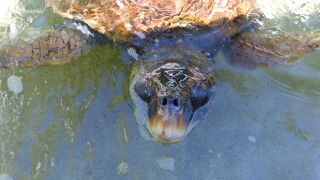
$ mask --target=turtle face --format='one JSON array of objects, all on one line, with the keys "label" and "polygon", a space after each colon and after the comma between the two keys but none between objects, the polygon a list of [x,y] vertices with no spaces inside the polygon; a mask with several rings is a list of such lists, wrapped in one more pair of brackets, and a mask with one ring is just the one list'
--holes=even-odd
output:
[{"label": "turtle face", "polygon": [[176,143],[183,139],[198,123],[200,119],[194,118],[194,114],[198,111],[212,99],[214,93],[213,92],[214,82],[210,74],[201,71],[201,69],[191,64],[176,60],[167,60],[167,61],[155,63],[139,72],[138,77],[134,83],[133,90],[139,98],[147,104],[147,121],[146,126],[153,138],[164,143]]}]

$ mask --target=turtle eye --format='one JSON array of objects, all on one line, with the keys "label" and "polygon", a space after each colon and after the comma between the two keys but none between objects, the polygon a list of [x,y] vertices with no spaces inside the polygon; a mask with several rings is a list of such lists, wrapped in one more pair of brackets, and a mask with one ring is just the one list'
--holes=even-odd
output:
[{"label": "turtle eye", "polygon": [[147,85],[143,83],[137,82],[134,86],[134,90],[142,100],[148,103],[151,101],[151,98],[154,94],[154,89],[152,87],[148,86]]},{"label": "turtle eye", "polygon": [[195,110],[208,103],[212,94],[209,89],[205,89],[201,87],[193,87],[192,90],[191,103],[194,110]]}]

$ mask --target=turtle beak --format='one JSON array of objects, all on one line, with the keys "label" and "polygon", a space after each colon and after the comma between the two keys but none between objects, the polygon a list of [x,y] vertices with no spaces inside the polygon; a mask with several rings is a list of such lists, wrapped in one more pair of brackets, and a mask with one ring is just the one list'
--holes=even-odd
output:
[{"label": "turtle beak", "polygon": [[149,105],[149,122],[148,127],[149,131],[154,138],[159,141],[166,144],[176,143],[182,140],[187,134],[188,130],[188,126],[191,120],[193,112],[192,113],[192,108],[189,102],[185,102],[179,98],[169,97],[162,97],[152,101]]}]

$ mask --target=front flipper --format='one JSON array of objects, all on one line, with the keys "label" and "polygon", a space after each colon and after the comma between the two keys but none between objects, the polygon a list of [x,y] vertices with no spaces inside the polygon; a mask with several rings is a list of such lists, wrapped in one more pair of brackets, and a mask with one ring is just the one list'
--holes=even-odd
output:
[{"label": "front flipper", "polygon": [[31,42],[21,42],[14,46],[9,48],[0,50],[0,67],[6,68],[15,67],[32,67],[41,65],[54,64],[63,64],[81,55],[90,50],[93,45],[92,37],[89,36],[76,29],[66,28],[49,29],[51,30],[37,39]]},{"label": "front flipper", "polygon": [[292,34],[286,33],[282,31],[274,29],[266,29],[262,30],[259,30],[255,32],[246,32],[242,34],[236,36],[231,39],[233,40],[230,44],[227,49],[232,64],[248,68],[252,68],[256,66],[261,64],[266,65],[281,64],[286,65],[290,65],[295,63],[299,61],[303,58],[305,54],[317,49],[320,47],[320,32],[309,33],[299,34]]}]

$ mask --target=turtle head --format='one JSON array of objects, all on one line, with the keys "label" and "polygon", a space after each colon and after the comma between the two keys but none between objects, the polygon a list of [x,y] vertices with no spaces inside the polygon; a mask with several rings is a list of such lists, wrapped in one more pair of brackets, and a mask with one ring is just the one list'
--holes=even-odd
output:
[{"label": "turtle head", "polygon": [[[212,72],[205,71],[189,61],[177,60],[164,60],[150,63],[139,71],[133,83],[133,93],[142,101],[147,104],[145,114],[146,120],[145,125],[152,137],[157,140],[163,143],[175,143],[181,141],[187,134],[191,132],[194,128],[204,116],[208,108],[202,108],[211,100],[214,95],[214,77]],[[136,109],[142,108],[137,105],[136,104]],[[194,116],[197,112],[198,116]]]}]

